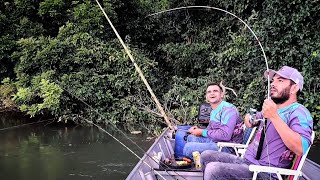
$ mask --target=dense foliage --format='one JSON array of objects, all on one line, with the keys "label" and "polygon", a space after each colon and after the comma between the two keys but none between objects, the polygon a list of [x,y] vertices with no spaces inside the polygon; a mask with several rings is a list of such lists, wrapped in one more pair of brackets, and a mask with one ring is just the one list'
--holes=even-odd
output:
[{"label": "dense foliage", "polygon": [[[320,59],[320,5],[318,1],[308,0],[281,1],[277,0],[242,1],[220,0],[182,0],[134,0],[130,1],[118,0],[99,0],[109,17],[132,52],[138,64],[170,117],[177,123],[193,123],[197,114],[197,107],[204,99],[204,91],[207,83],[213,81],[220,82],[222,79],[225,85],[234,89],[238,96],[228,92],[227,100],[237,105],[243,114],[250,107],[261,108],[261,104],[266,95],[266,83],[262,76],[266,68],[262,51],[250,31],[237,19],[229,14],[211,9],[199,8],[184,9],[153,15],[149,14],[172,8],[194,5],[218,7],[229,11],[239,16],[255,31],[266,53],[269,67],[275,69],[285,65],[293,66],[303,73],[305,80],[304,91],[299,100],[311,111],[315,122],[315,128],[320,128],[320,103],[319,85]],[[74,121],[80,123],[91,121],[118,124],[133,130],[137,126],[153,131],[158,129],[163,122],[150,96],[112,30],[95,1],[85,0],[80,1],[66,0],[18,0],[10,1],[2,0],[0,4],[0,61],[1,99],[5,102],[18,105],[19,109],[33,116],[42,114],[55,116],[58,121]]]}]

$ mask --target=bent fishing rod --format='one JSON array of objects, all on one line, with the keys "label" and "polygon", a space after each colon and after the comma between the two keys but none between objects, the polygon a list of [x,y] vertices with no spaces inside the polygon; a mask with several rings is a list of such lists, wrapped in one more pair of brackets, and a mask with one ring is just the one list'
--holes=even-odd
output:
[{"label": "bent fishing rod", "polygon": [[176,11],[188,9],[208,9],[220,11],[230,15],[236,18],[247,27],[254,37],[258,43],[261,50],[262,51],[265,62],[267,73],[267,82],[268,80],[267,95],[268,99],[270,99],[270,75],[269,71],[268,62],[264,49],[259,39],[252,29],[251,28],[246,22],[236,15],[226,10],[220,8],[208,6],[186,6],[184,7],[179,7],[161,11],[149,15],[146,17],[149,17],[171,12]]},{"label": "bent fishing rod", "polygon": [[[226,10],[220,8],[207,6],[186,6],[184,7],[179,7],[161,11],[151,14],[146,17],[149,17],[159,15],[165,13],[181,10],[190,9],[208,9],[220,11],[230,15],[236,18],[247,27],[254,37],[258,43],[261,50],[262,51],[265,62],[267,75],[267,98],[270,99],[271,99],[270,94],[270,72],[269,70],[267,58],[263,47],[259,39],[252,29],[251,28],[246,22],[236,15]],[[268,164],[270,167],[270,163],[269,150],[267,138],[266,137],[266,142],[268,158]],[[266,128],[264,128],[265,133],[266,135]],[[262,121],[266,121],[265,117]],[[263,126],[267,126],[265,124],[265,122]],[[270,177],[271,179],[271,174]]]},{"label": "bent fishing rod", "polygon": [[[167,116],[160,103],[154,93],[149,84],[138,65],[136,63],[128,48],[113,25],[111,21],[102,7],[98,1],[99,0],[96,0],[96,2],[103,13],[109,24],[113,30],[124,49],[130,59],[134,65],[137,72],[144,83],[156,104],[158,109],[163,117],[164,117],[166,123],[171,130],[175,129],[172,125],[169,118]],[[262,51],[266,66],[267,74],[267,79],[268,83],[267,88],[267,96],[269,100],[270,98],[270,74],[269,70],[268,63],[265,52],[262,45],[260,41],[254,32],[247,23],[242,20],[241,18],[230,12],[222,9],[221,8],[206,6],[186,6],[184,7],[180,7],[166,10],[155,13],[148,15],[149,16],[159,15],[160,14],[178,10],[187,9],[197,8],[200,9],[211,9],[220,11],[230,15],[236,18],[246,26],[253,35],[257,41],[261,50]],[[268,144],[267,146],[267,152],[268,150]],[[269,161],[269,167],[270,165],[270,159]]]}]

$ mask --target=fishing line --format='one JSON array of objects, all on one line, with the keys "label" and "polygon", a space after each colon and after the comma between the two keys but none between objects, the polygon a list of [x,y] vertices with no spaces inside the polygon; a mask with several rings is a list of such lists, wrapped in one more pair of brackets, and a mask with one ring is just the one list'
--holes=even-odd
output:
[{"label": "fishing line", "polygon": [[[162,14],[162,13],[166,13],[174,11],[186,9],[186,10],[194,8],[197,9],[211,9],[220,11],[230,15],[236,18],[246,26],[252,34],[258,43],[261,50],[262,51],[265,62],[267,75],[267,84],[268,82],[267,89],[267,95],[268,99],[271,99],[270,94],[270,73],[268,65],[268,63],[265,52],[262,45],[260,41],[254,32],[246,22],[241,19],[241,18],[230,12],[216,7],[204,6],[186,6],[184,7],[179,7],[161,11],[149,15],[146,17],[149,17]],[[267,147],[267,151],[269,167],[271,163],[270,162],[269,151],[267,142],[266,140]],[[260,119],[266,121],[267,119],[263,118],[265,119]],[[270,177],[271,179],[271,175],[270,173]],[[263,126],[265,126],[264,124]]]},{"label": "fishing line", "polygon": [[[139,156],[133,151],[123,143],[110,133],[98,125],[92,122],[87,120],[88,119],[83,118],[86,122],[93,125],[102,131],[107,134],[119,143],[134,155],[140,160],[141,160],[143,159]],[[150,169],[152,167],[147,163],[143,162],[148,166],[149,166]],[[163,177],[160,175],[163,179],[165,177]],[[138,145],[136,146],[140,148]],[[128,139],[132,140],[129,138],[128,138]]]},{"label": "fishing line", "polygon": [[136,63],[128,48],[120,36],[118,32],[115,28],[113,24],[102,7],[98,1],[99,0],[96,0],[96,2],[103,13],[108,22],[116,35],[118,39],[123,47],[129,58],[135,67],[135,68],[139,75],[142,80],[147,88],[158,109],[164,118],[166,123],[171,130],[172,130],[176,129],[172,126],[172,123],[168,117],[167,116],[161,105],[150,86],[148,82],[144,76],[141,70],[137,64]]},{"label": "fishing line", "polygon": [[[124,43],[117,31],[110,20],[102,7],[98,1],[99,0],[96,0],[96,2],[106,18],[116,35],[123,47],[125,51],[134,65],[140,76],[150,93],[157,106],[157,107],[163,116],[166,122],[170,129],[174,129],[171,124],[172,122],[168,118],[165,113],[161,105],[156,97],[153,92],[144,76],[141,71],[139,67],[135,62],[127,47]],[[234,14],[225,10],[219,8],[207,6],[188,6],[184,7],[180,7],[162,11],[149,15],[148,16],[158,15],[159,14],[166,12],[174,11],[177,10],[195,8],[199,8],[212,9],[224,12],[236,18],[246,26],[253,35],[257,41],[260,47],[263,54],[263,56],[265,60],[267,72],[267,82],[268,80],[267,93],[268,99],[270,99],[270,76],[267,59],[264,50],[260,41],[256,35],[247,23],[246,23],[240,18]]]},{"label": "fishing line", "polygon": [[[123,41],[118,32],[113,25],[113,24],[100,4],[98,0],[96,0],[96,2],[103,13],[107,20],[117,37],[123,47],[125,51],[129,57],[140,77],[146,86],[152,98],[156,104],[157,107],[163,117],[164,118],[167,125],[171,130],[173,130],[176,128],[172,126],[172,122],[167,116],[161,105],[150,86],[148,82],[145,78],[141,70],[135,61],[129,50]],[[176,174],[183,178],[183,177],[178,174],[178,173],[174,171]],[[159,173],[156,174],[158,174],[163,178]],[[150,157],[149,154],[148,156]],[[168,174],[170,175],[169,172]],[[153,159],[152,157],[151,159]]]},{"label": "fishing line", "polygon": [[[154,169],[153,168],[140,157],[133,151],[123,143],[111,134],[96,124],[85,119],[89,124],[92,124],[102,131],[109,135],[111,137],[123,146],[129,151],[136,156],[139,160],[143,161],[143,163],[145,163],[150,169]],[[160,164],[168,167],[165,168],[169,168],[167,169],[170,170],[171,170],[177,174],[175,175],[179,175],[177,176],[184,178],[182,179],[186,179],[180,175],[172,169],[170,168],[164,163],[161,162],[161,156],[160,159],[159,163],[152,157],[148,154],[146,153],[143,154],[145,154],[150,158],[156,163],[160,166]],[[154,172],[158,174],[159,176],[165,180],[167,179],[165,178],[161,175],[161,174],[156,171],[158,170],[154,170]],[[171,175],[165,170],[168,174],[168,175],[173,176]]]},{"label": "fishing line", "polygon": [[[163,171],[165,171],[171,176],[167,171],[167,170],[171,170],[172,171],[178,176],[184,179],[185,179],[184,177],[180,175],[175,171],[171,168],[161,161],[161,157],[159,162],[157,162],[152,156],[147,153],[137,144],[124,133],[115,125],[111,123],[114,128],[118,131],[127,139],[132,143],[140,150],[145,154],[157,164],[158,164],[160,168],[160,163],[161,165],[166,167],[166,170]],[[111,134],[95,123],[91,122],[93,121],[88,121],[87,119],[83,118],[88,124],[91,124],[95,126],[107,134],[122,145],[123,146],[140,160],[144,162],[150,169],[154,169],[148,163],[140,157],[133,151],[123,143]],[[106,119],[105,117],[90,105],[83,100],[79,97],[78,97],[68,90],[64,88],[57,84],[57,82],[54,84],[59,87],[70,94],[70,95],[74,97],[83,103],[96,113],[101,117],[104,119]],[[165,179],[163,176],[154,170],[158,175],[164,179]]]},{"label": "fishing line", "polygon": [[44,122],[52,120],[53,121],[54,120],[52,117],[51,119],[45,120],[34,122],[24,124],[20,125],[14,126],[9,127],[0,129],[0,131],[6,130],[10,129],[17,128],[24,126],[35,124]]},{"label": "fishing line", "polygon": [[[104,116],[90,105],[79,97],[78,97],[72,93],[72,92],[67,89],[62,87],[56,83],[54,84],[58,86],[62,89],[67,92],[74,97],[90,108],[92,110],[98,115],[102,118],[105,119],[107,119]],[[137,148],[143,152],[146,152],[143,149],[132,140],[124,133],[117,127],[112,123],[109,124],[112,124],[114,128],[118,131],[126,138],[137,147],[139,147]],[[94,123],[85,119],[89,124],[93,124],[95,125]],[[136,154],[133,155],[137,156]],[[130,150],[129,150],[130,152],[132,151]]]},{"label": "fishing line", "polygon": [[[268,164],[270,168],[271,166],[269,152],[268,139],[266,133],[267,128],[265,124],[264,122],[265,129],[264,127],[264,130],[266,143],[267,149],[267,153],[268,157],[267,155],[268,159]],[[269,173],[269,179],[271,180],[271,173]]]},{"label": "fishing line", "polygon": [[267,80],[268,82],[267,91],[268,100],[270,97],[270,76],[268,64],[267,58],[265,52],[261,43],[259,39],[249,25],[239,17],[232,13],[223,9],[217,8],[218,7],[202,6],[186,6],[184,7],[179,7],[166,10],[165,10],[150,14],[147,16],[145,17],[149,17],[162,14],[162,13],[166,13],[174,11],[186,9],[186,10],[194,8],[195,9],[211,9],[220,11],[230,15],[236,18],[246,26],[252,34],[257,41],[261,50],[262,51],[265,62],[267,73]]}]

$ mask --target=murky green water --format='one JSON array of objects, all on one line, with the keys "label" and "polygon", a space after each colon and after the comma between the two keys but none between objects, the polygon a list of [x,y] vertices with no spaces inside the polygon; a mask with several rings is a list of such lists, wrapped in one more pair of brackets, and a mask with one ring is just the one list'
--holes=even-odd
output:
[{"label": "murky green water", "polygon": [[[79,180],[84,179],[125,179],[138,161],[138,159],[125,148],[107,134],[94,127],[66,127],[41,123],[41,124],[25,126],[12,129],[0,130],[0,179],[13,179],[17,180],[24,179],[31,180],[50,179],[55,180],[66,179],[70,180],[75,179]],[[153,141],[147,141],[145,136],[141,135],[128,135],[136,143],[146,151]],[[141,157],[144,153],[119,133],[112,133],[121,141],[127,145]],[[2,125],[5,120],[1,117]]]},{"label": "murky green water", "polygon": [[[0,130],[0,180],[8,179],[21,180],[40,180],[44,179],[51,180],[62,180],[66,179],[70,180],[109,179],[125,179],[138,161],[136,157],[125,148],[107,134],[94,127],[83,127],[79,126],[73,127],[67,127],[50,124],[42,123],[38,124],[19,127],[10,129]],[[7,127],[12,127],[18,124],[22,124],[26,122],[22,117],[15,117],[15,114],[0,114],[0,129]],[[140,135],[128,135],[130,138],[146,151],[151,145],[153,141],[146,140],[146,136]],[[108,131],[142,157],[143,152],[120,134],[109,129]],[[308,157],[319,164],[320,162],[320,156],[318,156],[320,145],[317,144],[312,146]]]}]

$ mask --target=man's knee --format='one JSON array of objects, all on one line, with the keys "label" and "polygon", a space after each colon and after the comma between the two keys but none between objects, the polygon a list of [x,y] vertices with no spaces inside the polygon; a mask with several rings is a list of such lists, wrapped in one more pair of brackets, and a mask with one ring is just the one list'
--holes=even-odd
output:
[{"label": "man's knee", "polygon": [[250,172],[248,166],[244,164],[222,163],[224,162],[209,162],[205,168],[204,173],[204,179],[229,179],[248,179],[252,178],[252,172]]},{"label": "man's knee", "polygon": [[223,168],[224,164],[220,162],[211,162],[207,164],[204,171],[204,179],[218,179],[220,177],[224,177],[224,174],[222,173],[226,173],[223,170]]},{"label": "man's knee", "polygon": [[201,155],[201,163],[203,164],[204,168],[208,163],[216,161],[217,159],[216,160],[217,153],[219,153],[218,151],[210,150],[206,150],[202,152]]},{"label": "man's knee", "polygon": [[190,134],[190,135],[187,136],[187,142],[197,142],[198,137]]},{"label": "man's knee", "polygon": [[219,154],[220,152],[213,150],[206,150],[202,152],[201,155],[201,159],[211,159],[216,156],[217,156],[218,152]]},{"label": "man's knee", "polygon": [[192,152],[195,151],[195,147],[197,147],[196,144],[198,144],[193,142],[189,142],[187,143],[186,143],[183,149],[183,153],[184,155],[192,158]]}]

